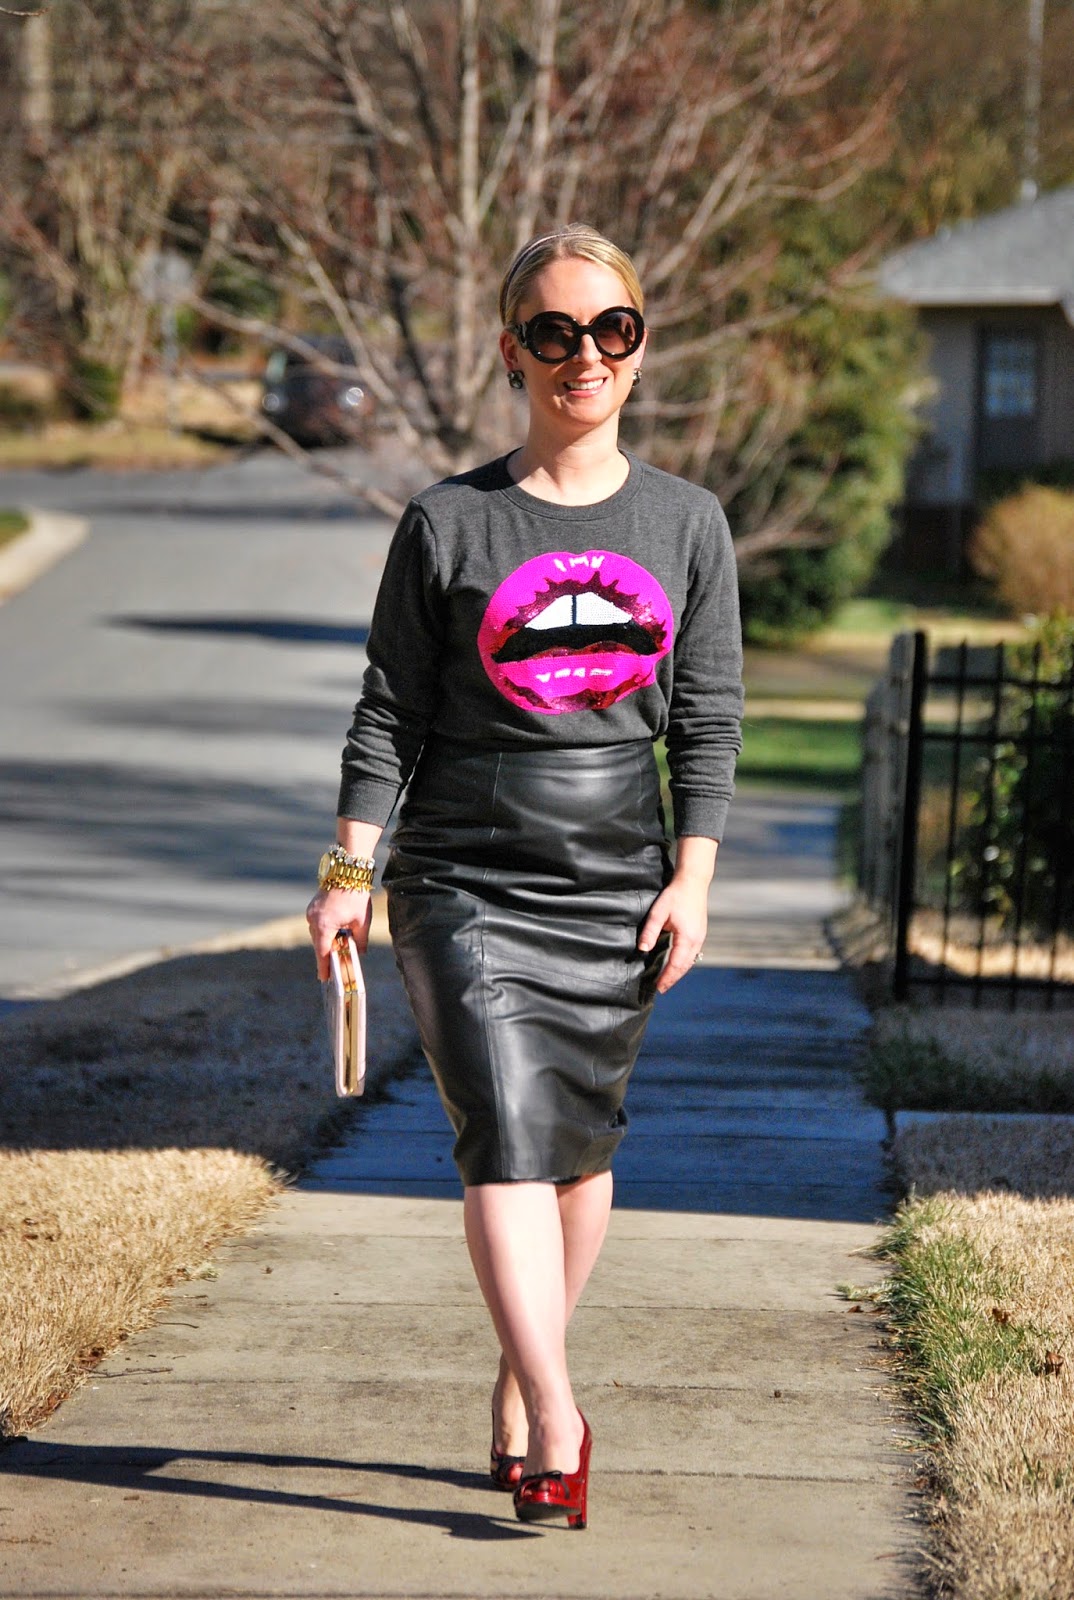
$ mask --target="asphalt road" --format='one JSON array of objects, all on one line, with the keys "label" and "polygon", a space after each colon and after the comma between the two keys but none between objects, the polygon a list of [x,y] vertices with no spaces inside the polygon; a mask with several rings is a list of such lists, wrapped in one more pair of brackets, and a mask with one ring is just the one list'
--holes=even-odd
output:
[{"label": "asphalt road", "polygon": [[68,976],[146,951],[173,948],[302,910],[320,851],[332,836],[339,753],[365,664],[364,643],[391,525],[283,458],[266,454],[205,471],[154,474],[8,473],[0,476],[0,504],[29,504],[88,516],[90,535],[77,550],[0,609],[0,996],[9,999],[56,986]]}]

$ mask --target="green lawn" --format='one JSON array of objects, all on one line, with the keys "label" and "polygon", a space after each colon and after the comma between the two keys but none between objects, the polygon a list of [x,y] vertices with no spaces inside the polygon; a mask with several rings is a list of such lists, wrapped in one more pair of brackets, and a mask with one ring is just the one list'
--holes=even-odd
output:
[{"label": "green lawn", "polygon": [[25,531],[28,525],[27,518],[20,512],[14,510],[0,509],[0,548],[17,538]]},{"label": "green lawn", "polygon": [[[853,794],[857,786],[860,763],[860,733],[858,723],[844,720],[803,720],[779,717],[747,717],[743,725],[743,748],[736,771],[736,783],[742,786],[754,785],[779,786]],[[667,794],[668,772],[666,750],[662,739],[655,747],[662,783]]]},{"label": "green lawn", "polygon": [[772,649],[748,645],[745,654],[745,677],[749,696],[802,700],[863,700],[886,667],[891,640],[895,633],[922,628],[934,643],[956,643],[965,638],[975,643],[1023,637],[1023,625],[975,602],[971,593],[960,605],[955,594],[937,586],[930,604],[923,588],[914,602],[900,597],[865,597],[846,602],[827,627],[794,648]]},{"label": "green lawn", "polygon": [[744,784],[778,785],[850,792],[856,788],[861,758],[859,725],[854,721],[747,716],[743,726],[743,747],[737,769],[737,782]]},{"label": "green lawn", "polygon": [[843,603],[825,631],[837,634],[855,634],[892,633],[915,625],[915,612],[913,607],[899,599],[860,597]]}]

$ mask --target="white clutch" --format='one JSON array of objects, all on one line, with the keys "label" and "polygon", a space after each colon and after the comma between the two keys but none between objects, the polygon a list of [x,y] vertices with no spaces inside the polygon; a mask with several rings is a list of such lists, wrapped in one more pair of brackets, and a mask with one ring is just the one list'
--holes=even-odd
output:
[{"label": "white clutch", "polygon": [[330,956],[330,974],[322,986],[322,990],[334,1064],[336,1094],[341,1097],[356,1096],[363,1094],[366,1068],[366,991],[358,954],[350,933],[342,931],[336,935]]}]

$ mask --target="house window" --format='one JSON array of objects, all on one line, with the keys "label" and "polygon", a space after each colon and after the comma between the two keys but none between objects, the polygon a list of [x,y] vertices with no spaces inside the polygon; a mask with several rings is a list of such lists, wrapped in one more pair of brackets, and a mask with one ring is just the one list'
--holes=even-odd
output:
[{"label": "house window", "polygon": [[984,414],[987,419],[996,420],[1034,417],[1037,410],[1037,341],[1031,335],[991,334],[986,337],[984,346],[983,389]]}]

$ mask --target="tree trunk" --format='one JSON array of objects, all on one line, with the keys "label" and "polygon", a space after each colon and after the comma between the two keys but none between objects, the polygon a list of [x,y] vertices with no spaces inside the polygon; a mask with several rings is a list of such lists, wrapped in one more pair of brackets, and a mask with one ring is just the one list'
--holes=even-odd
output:
[{"label": "tree trunk", "polygon": [[477,333],[477,253],[479,237],[479,201],[480,84],[478,54],[478,0],[458,0],[459,45],[459,86],[457,212],[455,219],[454,364],[449,383],[452,400],[452,423],[460,455],[466,457],[472,431]]},{"label": "tree trunk", "polygon": [[52,58],[50,28],[50,20],[47,14],[27,17],[24,21],[22,43],[23,119],[32,148],[38,153],[44,153],[50,143],[52,126]]}]

